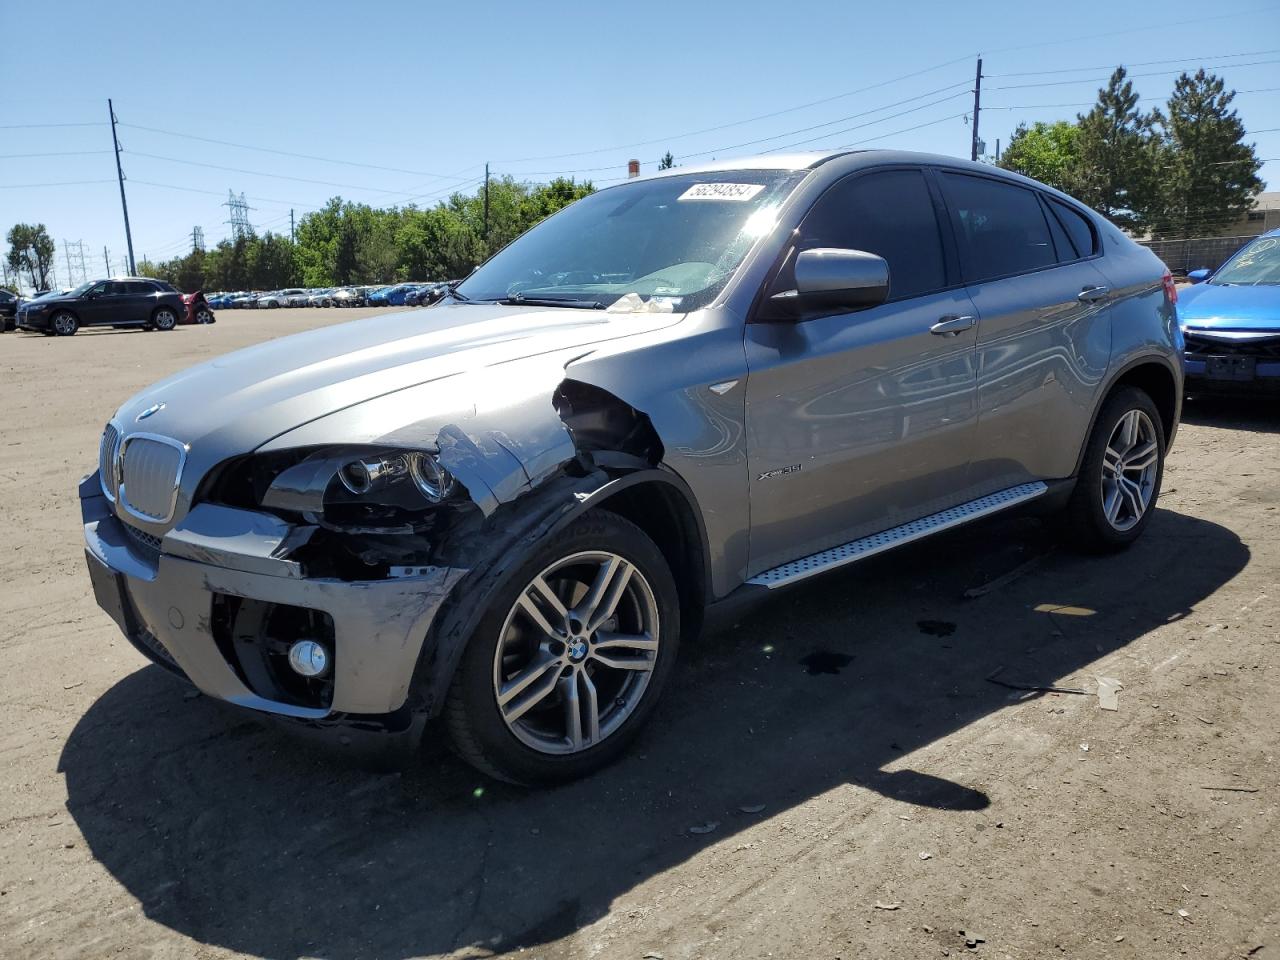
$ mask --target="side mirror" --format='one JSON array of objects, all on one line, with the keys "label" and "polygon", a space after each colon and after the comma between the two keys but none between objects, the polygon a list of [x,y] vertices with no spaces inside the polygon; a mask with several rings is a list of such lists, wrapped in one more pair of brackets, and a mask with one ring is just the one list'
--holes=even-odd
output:
[{"label": "side mirror", "polygon": [[771,303],[796,319],[805,319],[810,315],[863,309],[881,304],[887,299],[889,290],[889,265],[884,258],[864,251],[835,248],[815,248],[799,252],[794,265],[795,289],[776,294],[769,299]]},{"label": "side mirror", "polygon": [[1204,282],[1211,275],[1212,271],[1207,268],[1200,268],[1189,272],[1186,277],[1194,284]]}]

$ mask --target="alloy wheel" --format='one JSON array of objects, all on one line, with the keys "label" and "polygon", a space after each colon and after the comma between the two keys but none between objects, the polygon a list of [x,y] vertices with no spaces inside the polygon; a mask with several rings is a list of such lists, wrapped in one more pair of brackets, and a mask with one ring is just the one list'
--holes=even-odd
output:
[{"label": "alloy wheel", "polygon": [[611,551],[589,551],[562,558],[543,570],[523,589],[504,620],[493,663],[493,694],[506,727],[527,747],[546,754],[572,754],[591,748],[618,730],[637,709],[648,687],[658,657],[661,638],[658,608],[652,588],[638,567]]},{"label": "alloy wheel", "polygon": [[1104,516],[1115,530],[1124,531],[1131,529],[1141,520],[1150,505],[1158,474],[1160,452],[1156,427],[1147,413],[1139,409],[1131,409],[1120,418],[1109,439],[1102,459],[1102,504]]},{"label": "alloy wheel", "polygon": [[70,313],[64,312],[59,312],[53,319],[53,325],[57,334],[67,336],[75,334],[77,325],[75,318]]},{"label": "alloy wheel", "polygon": [[168,330],[175,326],[176,322],[176,317],[171,311],[163,309],[156,312],[154,319],[155,325],[158,329],[163,331]]}]

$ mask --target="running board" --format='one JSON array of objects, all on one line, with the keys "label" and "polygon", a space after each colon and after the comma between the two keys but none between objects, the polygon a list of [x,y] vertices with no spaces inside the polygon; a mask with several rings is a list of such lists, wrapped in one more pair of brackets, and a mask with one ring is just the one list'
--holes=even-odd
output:
[{"label": "running board", "polygon": [[785,586],[880,553],[893,548],[958,526],[1034,499],[1046,493],[1049,487],[1043,482],[1035,481],[1009,488],[896,527],[786,563],[763,572],[746,582],[771,589]]}]

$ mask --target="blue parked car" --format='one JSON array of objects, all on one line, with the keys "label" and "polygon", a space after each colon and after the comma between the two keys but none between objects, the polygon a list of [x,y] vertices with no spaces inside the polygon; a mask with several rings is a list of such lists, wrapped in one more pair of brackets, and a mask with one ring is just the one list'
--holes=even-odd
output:
[{"label": "blue parked car", "polygon": [[406,299],[408,294],[417,288],[417,284],[401,284],[389,289],[386,296],[386,304],[393,306],[402,306],[406,305]]},{"label": "blue parked car", "polygon": [[1186,343],[1185,363],[1186,385],[1189,392],[1280,392],[1280,228],[1252,240],[1216,271],[1194,270],[1187,275],[1196,286],[1180,292],[1178,307],[1179,320]]},{"label": "blue parked car", "polygon": [[394,287],[392,286],[384,286],[370,289],[367,299],[367,305],[372,306],[387,306],[387,296]]}]

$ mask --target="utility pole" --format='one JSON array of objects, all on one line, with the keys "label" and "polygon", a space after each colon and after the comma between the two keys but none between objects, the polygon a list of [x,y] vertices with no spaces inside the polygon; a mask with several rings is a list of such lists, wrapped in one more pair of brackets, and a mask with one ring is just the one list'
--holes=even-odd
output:
[{"label": "utility pole", "polygon": [[290,235],[291,243],[295,243],[295,226],[294,211],[291,207],[290,214]]},{"label": "utility pole", "polygon": [[971,150],[971,161],[978,161],[980,140],[979,135],[980,100],[982,73],[982,58],[978,57],[975,78],[973,116]]},{"label": "utility pole", "polygon": [[71,258],[69,242],[64,237],[64,251],[67,267],[68,282],[72,283],[72,275]]},{"label": "utility pole", "polygon": [[120,148],[116,128],[117,119],[113,107],[112,101],[109,97],[108,102],[117,170],[126,234],[128,254],[128,272],[132,275],[136,274],[136,264],[134,259],[131,235],[120,153]]},{"label": "utility pole", "polygon": [[104,269],[109,277],[111,273],[111,267],[108,248],[104,245],[103,251],[104,259]]},{"label": "utility pole", "polygon": [[483,236],[487,242],[489,230],[490,199],[489,196],[489,164],[487,161],[485,167],[483,199]]}]

